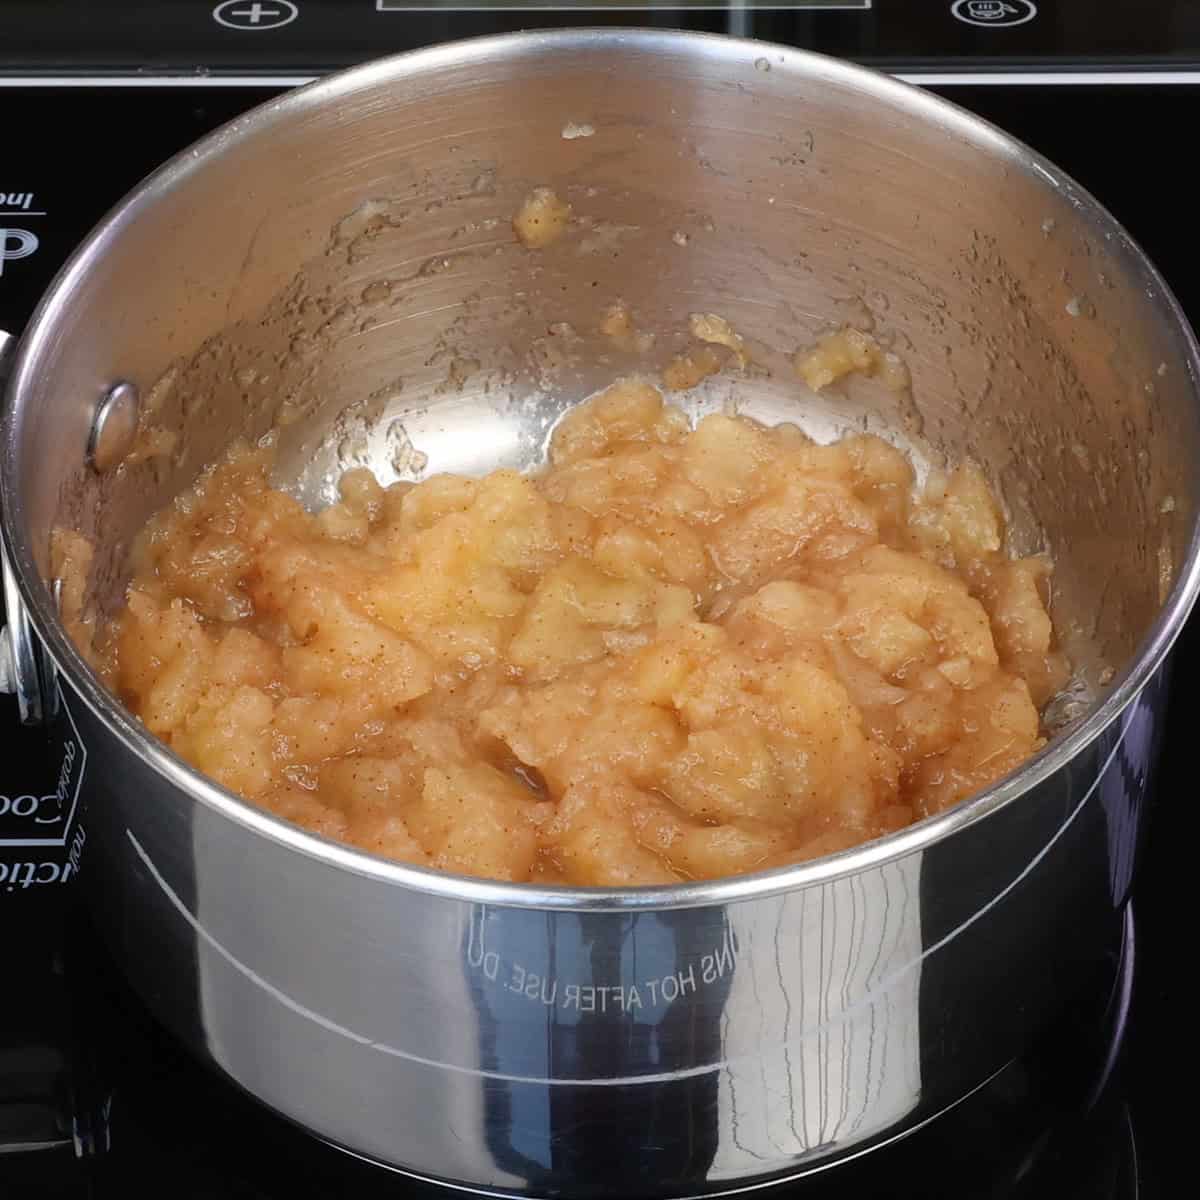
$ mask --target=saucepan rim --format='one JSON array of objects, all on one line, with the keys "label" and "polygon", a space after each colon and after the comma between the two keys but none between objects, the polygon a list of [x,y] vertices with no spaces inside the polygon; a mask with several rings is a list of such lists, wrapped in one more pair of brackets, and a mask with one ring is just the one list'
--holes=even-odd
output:
[{"label": "saucepan rim", "polygon": [[1200,515],[1194,520],[1188,550],[1169,595],[1134,656],[1093,710],[1016,770],[973,798],[896,832],[836,854],[787,867],[712,880],[639,888],[571,888],[485,880],[388,860],[307,831],[236,796],[195,769],[155,738],[112,696],[78,652],[58,618],[51,592],[38,572],[18,490],[20,397],[30,391],[38,362],[56,336],[57,319],[91,269],[140,213],[237,142],[389,80],[446,68],[480,67],[504,60],[581,52],[673,54],[716,61],[733,74],[766,57],[774,69],[852,89],[942,127],[948,134],[1001,157],[1072,203],[1077,214],[1127,260],[1150,300],[1173,331],[1188,370],[1193,401],[1200,405],[1200,348],[1180,306],[1154,265],[1113,216],[1070,176],[1013,137],[951,103],[876,71],[799,49],[721,35],[634,29],[574,29],[497,35],[447,43],[384,58],[327,77],[252,109],[176,155],[119,202],[74,253],[45,294],[18,349],[0,424],[0,505],[6,550],[33,627],[70,689],[125,746],[146,760],[162,778],[211,811],[253,833],[334,868],[403,888],[466,902],[510,907],[584,911],[682,908],[720,905],[799,889],[876,868],[934,844],[1010,804],[1068,765],[1120,715],[1158,669],[1183,625],[1200,589]]}]

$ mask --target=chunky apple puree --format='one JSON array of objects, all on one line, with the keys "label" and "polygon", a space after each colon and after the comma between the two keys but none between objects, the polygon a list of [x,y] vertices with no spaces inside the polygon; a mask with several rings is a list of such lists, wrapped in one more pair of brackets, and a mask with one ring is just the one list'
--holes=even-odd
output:
[{"label": "chunky apple puree", "polygon": [[364,469],[343,476],[340,502],[315,516],[269,485],[270,449],[240,449],[150,523],[137,548],[127,606],[108,633],[105,666],[112,686],[149,729],[194,765],[242,796],[317,833],[408,862],[497,879],[583,885],[643,885],[740,873],[830,853],[896,829],[965,798],[1010,771],[1042,745],[1038,710],[1067,676],[1045,608],[1047,561],[1005,557],[1001,512],[976,468],[964,464],[917,493],[908,458],[872,435],[819,446],[796,429],[714,414],[691,427],[651,384],[626,379],[570,413],[553,434],[547,469],[534,476],[501,469],[479,480],[446,475],[384,488]]}]

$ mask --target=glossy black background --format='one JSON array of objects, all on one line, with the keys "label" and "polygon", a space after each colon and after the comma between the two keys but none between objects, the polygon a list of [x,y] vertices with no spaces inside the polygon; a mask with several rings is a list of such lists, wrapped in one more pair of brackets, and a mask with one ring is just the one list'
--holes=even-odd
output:
[{"label": "glossy black background", "polygon": [[[203,132],[272,93],[259,88],[96,89],[0,88],[0,192],[33,191],[44,217],[26,220],[42,242],[34,257],[8,263],[0,281],[0,326],[19,329],[54,268],[107,207],[158,162]],[[1133,1022],[1122,1080],[1137,1139],[1142,1197],[1167,1196],[1191,1159],[1192,1120],[1186,1097],[1195,1074],[1191,1003],[1186,985],[1192,888],[1189,875],[1196,828],[1190,757],[1195,739],[1189,683],[1200,660],[1200,625],[1193,620],[1176,653],[1174,699],[1145,858],[1136,892],[1139,956]],[[1200,86],[1024,87],[990,85],[941,89],[1045,152],[1103,199],[1156,260],[1195,322],[1200,323],[1196,241],[1197,206],[1190,190],[1190,135],[1200,119]],[[206,1083],[144,1029],[117,1058],[145,1094],[163,1096],[155,1121],[136,1121],[115,1107],[113,1153],[105,1170],[80,1170],[67,1147],[38,1156],[0,1156],[0,1196],[115,1196],[140,1186],[193,1200],[265,1195],[261,1179],[275,1180],[288,1196],[337,1195],[341,1185],[300,1168],[269,1122],[247,1150],[217,1118],[233,1114],[240,1131],[255,1118],[230,1092]],[[92,1070],[111,1038],[102,999],[125,1011],[124,995],[93,983],[101,969],[85,953],[86,927],[60,890],[0,898],[0,1138],[38,1107],[87,1113],[104,1100],[106,1068]],[[71,37],[84,38],[98,12],[35,47],[13,39],[13,22],[37,9],[41,20],[69,5],[0,4],[0,62],[62,62]],[[12,793],[40,787],[46,772],[37,737],[15,729],[10,700],[0,701],[0,782]],[[1191,37],[1198,29],[1197,5],[1119,6],[1143,14],[1147,35]],[[1082,45],[1083,13],[1097,5],[1057,5],[1059,33]],[[276,1153],[281,1160],[252,1186],[242,1182],[246,1158]],[[421,40],[448,35],[450,18],[436,17],[422,25]],[[1112,1130],[1100,1130],[1090,1156],[1096,1163],[1112,1146]],[[824,16],[790,15],[794,35]],[[204,5],[163,4],[160,13],[207,11]],[[906,7],[879,0],[877,14]],[[764,26],[785,41],[787,26]],[[312,66],[311,48],[293,60]]]},{"label": "glossy black background", "polygon": [[118,5],[85,0],[5,0],[0,5],[0,70],[31,73],[63,70],[207,72],[324,71],[383,54],[480,33],[574,25],[647,25],[733,33],[813,48],[881,65],[921,63],[1053,67],[1082,67],[1102,56],[1107,65],[1185,65],[1200,62],[1200,9],[1189,0],[1039,0],[1035,19],[1009,28],[978,28],[954,19],[951,0],[874,0],[869,11],[820,10],[803,7],[772,9],[767,4],[753,12],[703,11],[687,0],[675,0],[677,7],[613,0],[580,0],[557,11],[497,12],[506,0],[469,0],[484,12],[456,11],[453,1],[423,0],[436,11],[379,12],[373,0],[295,0],[299,15],[285,26],[247,31],[225,28],[213,19],[214,0],[124,0]]}]

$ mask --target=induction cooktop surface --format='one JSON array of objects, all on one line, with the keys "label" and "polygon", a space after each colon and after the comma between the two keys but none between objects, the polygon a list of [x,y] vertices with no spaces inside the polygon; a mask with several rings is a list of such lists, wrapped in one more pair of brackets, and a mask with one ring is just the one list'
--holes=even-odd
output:
[{"label": "induction cooktop surface", "polygon": [[[710,0],[668,5],[487,0],[458,4],[423,0],[283,0],[90,4],[83,0],[0,4],[0,104],[6,117],[0,160],[0,327],[17,334],[55,271],[102,212],[154,166],[210,129],[289,87],[366,58],[466,36],[538,27],[620,24],[734,33],[840,54],[918,82],[980,113],[1052,158],[1101,198],[1155,259],[1194,322],[1200,313],[1185,132],[1200,120],[1200,7],[1187,3],[1099,4],[1078,0],[875,0],[732,5]],[[11,697],[0,698],[0,921],[4,950],[0,981],[0,1196],[116,1197],[143,1187],[191,1200],[227,1197],[427,1196],[429,1188],[319,1143],[192,1060],[149,1016],[111,968],[89,921],[86,892],[86,785],[76,806],[63,803],[75,785],[62,743],[20,726]],[[1187,1163],[1188,994],[1175,933],[1188,896],[1183,860],[1196,832],[1188,782],[1191,719],[1181,684],[1200,655],[1200,631],[1193,620],[1175,652],[1174,697],[1133,904],[1096,985],[1027,1057],[1006,1067],[974,1095],[901,1143],[786,1187],[786,1196],[993,1197],[1160,1197]]]}]

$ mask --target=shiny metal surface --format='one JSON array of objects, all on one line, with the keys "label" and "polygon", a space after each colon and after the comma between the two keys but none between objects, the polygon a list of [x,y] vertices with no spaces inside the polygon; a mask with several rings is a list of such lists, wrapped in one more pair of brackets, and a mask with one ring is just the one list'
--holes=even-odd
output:
[{"label": "shiny metal surface", "polygon": [[[16,695],[18,703],[18,716],[23,725],[36,725],[42,721],[43,711],[38,665],[39,651],[33,638],[31,626],[8,562],[7,553],[0,546],[0,568],[6,614],[10,617],[0,628],[0,693]],[[15,346],[11,335],[0,328],[0,388],[7,382]]]},{"label": "shiny metal surface", "polygon": [[3,575],[3,592],[8,621],[0,629],[3,645],[0,649],[0,691],[17,697],[19,719],[23,725],[40,725],[43,715],[43,708],[38,667],[39,650],[6,555],[0,552],[0,569]]},{"label": "shiny metal surface", "polygon": [[[1197,592],[1198,358],[1188,327],[1153,268],[1098,205],[1045,161],[959,110],[879,76],[781,47],[681,34],[569,32],[445,46],[358,69],[264,106],[179,157],[116,210],[59,277],[24,338],[0,433],[4,528],[23,598],[58,667],[91,763],[88,868],[116,952],[161,1019],[263,1101],[349,1149],[417,1173],[513,1194],[706,1193],[822,1167],[914,1128],[996,1072],[1085,984],[1125,900],[1162,699],[1160,665]],[[51,606],[47,533],[62,521],[97,538],[96,603],[120,598],[122,549],[137,526],[231,440],[282,424],[280,478],[310,503],[326,500],[340,467],[369,461],[385,483],[408,471],[532,464],[562,409],[623,370],[656,368],[680,347],[688,312],[718,311],[750,341],[755,369],[710,381],[693,403],[797,422],[821,437],[864,424],[907,444],[924,465],[971,454],[1005,493],[1017,548],[1047,547],[1057,558],[1055,615],[1079,672],[1055,715],[1058,734],[1036,760],[971,803],[865,847],[786,871],[636,893],[538,889],[432,874],[327,843],[239,802],[158,746],[104,691],[66,638]],[[873,329],[909,362],[914,392],[901,400],[860,380],[838,396],[805,394],[786,361],[794,349],[843,321]],[[114,377],[139,386],[150,421],[182,432],[172,457],[98,476],[84,466],[94,399]],[[513,242],[508,222],[529,187],[555,186],[576,206],[573,236],[533,256]],[[591,333],[618,296],[658,338],[646,360],[627,357]],[[593,136],[564,138],[567,123],[593,125]]]},{"label": "shiny metal surface", "polygon": [[96,471],[103,472],[118,466],[126,457],[134,445],[140,421],[140,394],[136,386],[125,380],[113,385],[102,397],[96,407],[89,436],[86,456],[89,463]]},{"label": "shiny metal surface", "polygon": [[[769,896],[694,908],[629,911],[544,910],[462,901],[397,887],[294,854],[273,841],[258,841],[163,782],[143,758],[122,744],[93,789],[88,871],[131,978],[170,1026],[252,1093],[341,1146],[417,1173],[517,1195],[700,1194],[817,1169],[911,1131],[991,1077],[1095,981],[1124,901],[1120,864],[1133,860],[1148,765],[1137,730],[1160,716],[1162,695],[1155,682],[1071,767],[1014,804],[921,851],[838,879]],[[105,735],[89,709],[75,701],[74,712],[89,745]]]}]

